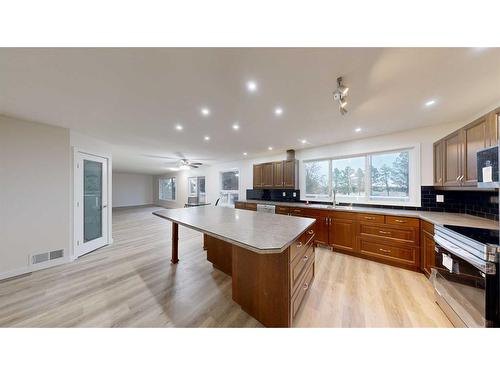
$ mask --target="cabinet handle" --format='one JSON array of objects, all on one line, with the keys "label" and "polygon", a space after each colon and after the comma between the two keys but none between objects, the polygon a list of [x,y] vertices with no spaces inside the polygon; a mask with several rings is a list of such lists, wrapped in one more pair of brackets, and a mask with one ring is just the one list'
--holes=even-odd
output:
[{"label": "cabinet handle", "polygon": [[405,220],[395,219],[395,222],[400,223],[406,223],[406,221]]},{"label": "cabinet handle", "polygon": [[298,242],[296,246],[298,248],[302,247],[303,245],[303,243],[302,242]]},{"label": "cabinet handle", "polygon": [[309,286],[309,284],[308,283],[304,283],[303,288],[303,290],[307,290]]},{"label": "cabinet handle", "polygon": [[307,262],[307,261],[309,258],[306,254],[303,258],[303,261],[306,262]]},{"label": "cabinet handle", "polygon": [[385,231],[379,230],[380,235],[381,234],[385,234],[389,235],[392,233],[388,231]]},{"label": "cabinet handle", "polygon": [[458,182],[460,178],[460,176],[457,176],[456,181]]},{"label": "cabinet handle", "polygon": [[386,253],[390,253],[392,251],[384,249],[383,248],[379,248],[379,251]]},{"label": "cabinet handle", "polygon": [[364,218],[367,220],[374,220],[374,217],[365,216]]},{"label": "cabinet handle", "polygon": [[314,231],[313,230],[310,230],[306,233],[310,235],[314,234]]}]

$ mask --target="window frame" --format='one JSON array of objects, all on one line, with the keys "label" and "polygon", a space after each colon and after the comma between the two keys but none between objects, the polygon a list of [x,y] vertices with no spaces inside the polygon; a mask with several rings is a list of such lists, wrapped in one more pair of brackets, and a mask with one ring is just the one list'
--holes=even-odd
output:
[{"label": "window frame", "polygon": [[[336,199],[337,203],[356,203],[374,205],[407,206],[420,207],[421,203],[420,188],[420,144],[414,144],[401,147],[347,155],[338,155],[331,157],[324,157],[307,159],[302,162],[302,167],[303,175],[306,176],[306,164],[310,162],[324,161],[327,160],[329,165],[328,188],[328,196],[317,194],[307,194],[306,189],[306,182],[305,177],[302,185],[303,191],[301,194],[303,200],[312,201],[320,201],[324,202],[333,200],[333,178],[332,161],[360,157],[365,157],[365,195],[361,196],[342,196],[336,195]],[[396,199],[381,199],[371,196],[371,157],[374,155],[388,154],[408,151],[408,185],[408,200]]]},{"label": "window frame", "polygon": [[[168,177],[160,177],[158,180],[158,198],[160,201],[164,201],[173,202],[177,200],[177,190],[176,177],[174,176],[170,176]],[[162,195],[162,180],[171,180],[172,182],[173,189],[172,190],[173,194],[173,199],[165,199]]]},{"label": "window frame", "polygon": [[[237,168],[231,168],[233,169],[220,170],[219,173],[219,198],[221,198],[226,194],[238,194],[238,200],[240,196],[240,178],[241,174],[239,169]],[[223,185],[222,178],[223,180],[223,174],[230,172],[236,172],[238,179],[238,189],[236,190],[226,190],[222,189]],[[225,207],[234,207],[234,204],[229,204],[221,203],[218,205]]]}]

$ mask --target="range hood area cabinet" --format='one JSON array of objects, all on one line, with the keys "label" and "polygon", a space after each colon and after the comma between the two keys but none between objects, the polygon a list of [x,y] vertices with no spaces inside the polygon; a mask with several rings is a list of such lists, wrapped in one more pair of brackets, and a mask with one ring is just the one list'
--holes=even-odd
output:
[{"label": "range hood area cabinet", "polygon": [[269,162],[260,164],[253,164],[253,189],[270,189],[274,188],[289,189],[298,189],[298,160],[286,160],[284,161]]},{"label": "range hood area cabinet", "polygon": [[477,151],[483,148],[496,145],[498,141],[498,110],[489,113],[447,136],[434,143],[433,148],[434,166],[434,186],[451,187],[477,187]]}]

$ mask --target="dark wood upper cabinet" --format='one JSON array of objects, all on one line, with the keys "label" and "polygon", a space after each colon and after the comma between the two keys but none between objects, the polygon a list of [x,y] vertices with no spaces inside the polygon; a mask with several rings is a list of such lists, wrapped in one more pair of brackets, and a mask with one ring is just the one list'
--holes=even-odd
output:
[{"label": "dark wood upper cabinet", "polygon": [[257,165],[253,165],[253,184],[254,188],[262,188],[262,164],[255,164]]},{"label": "dark wood upper cabinet", "polygon": [[460,180],[462,186],[477,186],[477,151],[487,146],[490,142],[487,133],[487,115],[462,128],[462,146],[463,150],[462,161],[462,168]]},{"label": "dark wood upper cabinet", "polygon": [[284,184],[284,164],[283,160],[278,162],[274,162],[273,165],[273,186],[276,188],[283,188]]},{"label": "dark wood upper cabinet", "polygon": [[462,150],[460,131],[458,131],[446,137],[443,141],[443,165],[444,169],[443,174],[443,186],[460,186],[459,178],[461,175],[461,148]]},{"label": "dark wood upper cabinet", "polygon": [[262,187],[265,188],[272,188],[274,187],[273,182],[273,164],[272,162],[270,163],[266,163],[262,164]]},{"label": "dark wood upper cabinet", "polygon": [[288,160],[284,161],[284,185],[283,183],[284,188],[295,189],[296,189],[298,184],[297,181],[298,177],[297,174],[297,167],[298,165],[296,160]]},{"label": "dark wood upper cabinet", "polygon": [[483,148],[493,146],[498,144],[499,127],[498,118],[498,109],[485,115],[438,141],[434,143],[433,155],[434,155],[434,186],[457,187],[477,187],[477,151]]},{"label": "dark wood upper cabinet", "polygon": [[444,141],[439,141],[433,144],[434,162],[433,161],[434,166],[434,175],[433,179],[434,183],[434,186],[442,186],[443,184],[443,149],[444,149],[443,145]]}]

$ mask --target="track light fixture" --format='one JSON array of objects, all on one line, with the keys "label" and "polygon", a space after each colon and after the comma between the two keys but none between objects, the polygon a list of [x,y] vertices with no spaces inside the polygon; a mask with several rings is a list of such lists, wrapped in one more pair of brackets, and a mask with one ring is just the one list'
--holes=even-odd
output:
[{"label": "track light fixture", "polygon": [[347,102],[344,98],[348,95],[349,88],[344,85],[342,77],[338,77],[337,80],[337,89],[334,91],[333,96],[334,101],[338,101],[339,103],[339,110],[342,115],[344,115],[348,112],[346,108]]}]

